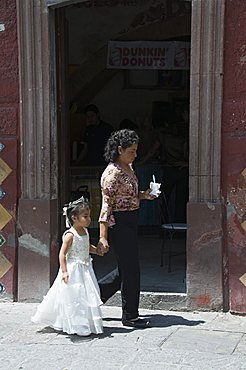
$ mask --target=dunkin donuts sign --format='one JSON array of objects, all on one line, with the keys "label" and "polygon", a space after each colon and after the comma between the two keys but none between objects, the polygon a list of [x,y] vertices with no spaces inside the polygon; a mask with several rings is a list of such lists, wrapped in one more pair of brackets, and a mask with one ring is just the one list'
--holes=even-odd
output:
[{"label": "dunkin donuts sign", "polygon": [[190,69],[190,42],[163,42],[141,41],[128,42],[114,41],[109,41],[108,47],[107,64],[108,69],[166,69]]}]

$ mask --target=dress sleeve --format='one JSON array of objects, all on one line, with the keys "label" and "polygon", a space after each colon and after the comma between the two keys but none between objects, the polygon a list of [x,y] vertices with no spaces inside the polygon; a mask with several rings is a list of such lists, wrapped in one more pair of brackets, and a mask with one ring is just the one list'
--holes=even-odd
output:
[{"label": "dress sleeve", "polygon": [[116,194],[118,186],[118,177],[117,170],[114,169],[111,171],[103,177],[101,181],[102,201],[102,206],[99,218],[99,222],[106,222],[110,225],[108,226],[112,226],[116,223],[112,214],[112,210],[116,200]]}]

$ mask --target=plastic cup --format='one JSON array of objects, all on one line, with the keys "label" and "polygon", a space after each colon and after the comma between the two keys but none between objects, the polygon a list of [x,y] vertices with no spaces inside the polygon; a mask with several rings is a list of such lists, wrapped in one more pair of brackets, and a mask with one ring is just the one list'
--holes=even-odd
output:
[{"label": "plastic cup", "polygon": [[160,189],[161,183],[152,182],[151,181],[149,186],[151,190],[152,191],[148,194],[153,195],[158,197],[160,193]]}]

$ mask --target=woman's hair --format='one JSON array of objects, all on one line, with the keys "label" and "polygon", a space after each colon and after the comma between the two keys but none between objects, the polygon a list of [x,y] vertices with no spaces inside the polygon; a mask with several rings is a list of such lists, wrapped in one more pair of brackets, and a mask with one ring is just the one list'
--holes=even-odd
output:
[{"label": "woman's hair", "polygon": [[134,144],[138,144],[139,140],[139,138],[136,132],[128,129],[124,129],[117,131],[113,132],[109,138],[105,147],[104,157],[107,163],[108,162],[115,162],[117,159],[119,155],[118,151],[118,147],[120,146],[124,149],[128,148],[129,147]]},{"label": "woman's hair", "polygon": [[72,216],[76,216],[76,217],[88,210],[90,209],[90,206],[88,200],[82,196],[82,197],[77,200],[71,202],[63,207],[63,215],[67,216],[66,217],[66,225],[67,227],[71,227],[73,224],[73,220]]}]

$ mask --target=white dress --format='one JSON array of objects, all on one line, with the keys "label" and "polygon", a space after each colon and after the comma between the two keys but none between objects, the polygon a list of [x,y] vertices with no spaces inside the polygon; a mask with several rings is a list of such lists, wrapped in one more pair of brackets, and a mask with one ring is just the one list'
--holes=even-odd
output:
[{"label": "white dress", "polygon": [[87,228],[85,235],[80,236],[73,227],[63,233],[63,238],[66,233],[70,232],[74,235],[72,244],[68,251],[66,258],[67,264],[67,271],[69,276],[67,284],[62,281],[62,273],[61,268],[53,284],[37,309],[36,314],[30,319],[35,323],[41,323],[57,330],[65,332],[69,334],[77,334],[82,336],[86,336],[92,333],[98,334],[103,332],[102,317],[101,311],[99,306],[103,304],[100,298],[100,290],[95,276],[89,251],[90,244]]}]

